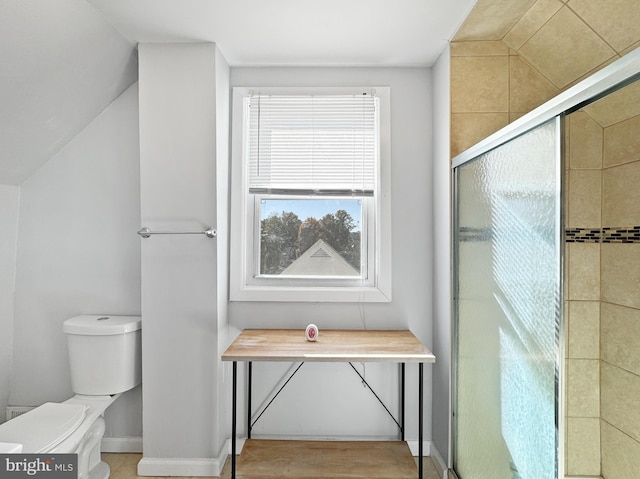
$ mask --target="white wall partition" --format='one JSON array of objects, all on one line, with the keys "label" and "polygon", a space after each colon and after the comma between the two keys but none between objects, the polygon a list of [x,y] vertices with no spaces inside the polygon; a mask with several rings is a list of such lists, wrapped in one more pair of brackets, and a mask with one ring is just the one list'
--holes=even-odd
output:
[{"label": "white wall partition", "polygon": [[449,438],[451,351],[451,211],[450,125],[450,49],[446,48],[441,54],[433,68],[433,98],[434,118],[438,119],[433,126],[434,133],[433,142],[434,155],[432,188],[434,217],[433,238],[434,255],[433,278],[433,352],[438,360],[433,366],[433,435],[432,460],[440,472],[447,468],[449,453]]},{"label": "white wall partition", "polygon": [[[218,303],[227,299],[218,295],[218,248],[226,259],[226,245],[202,235],[155,235],[142,240],[143,393],[144,456],[137,469],[141,475],[215,476],[219,474],[226,458],[225,438],[227,418],[221,417],[230,398],[219,395],[226,381],[218,358],[225,341],[219,335],[226,332],[223,315],[227,310]],[[209,226],[217,227],[219,208],[226,209],[226,199],[218,194],[218,173],[225,173],[225,167],[218,167],[218,161],[227,162],[225,155],[228,136],[228,67],[213,43],[152,44],[139,45],[141,225],[156,231],[201,231]]]}]

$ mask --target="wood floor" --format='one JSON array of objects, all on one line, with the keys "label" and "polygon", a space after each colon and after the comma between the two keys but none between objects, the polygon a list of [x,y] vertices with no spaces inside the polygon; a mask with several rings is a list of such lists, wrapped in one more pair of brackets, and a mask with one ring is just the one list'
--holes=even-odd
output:
[{"label": "wood floor", "polygon": [[361,478],[374,479],[415,479],[417,475],[417,466],[406,443],[399,441],[308,441],[262,440],[246,440],[237,464],[237,479],[357,479]]},{"label": "wood floor", "polygon": [[[142,454],[110,453],[102,453],[103,460],[109,464],[111,469],[111,474],[110,479],[144,479],[144,476],[137,476],[137,463],[142,459]],[[423,458],[423,473],[424,479],[441,479],[438,474],[436,469],[429,457]],[[230,462],[228,459],[219,479],[230,479]],[[342,476],[363,479],[369,479],[377,476],[360,475]],[[307,476],[316,479],[327,476],[312,475],[314,476]],[[176,477],[170,479],[188,479],[186,478]],[[280,475],[278,476],[266,476],[269,477],[288,477]],[[417,473],[416,474],[411,478],[417,478]]]}]

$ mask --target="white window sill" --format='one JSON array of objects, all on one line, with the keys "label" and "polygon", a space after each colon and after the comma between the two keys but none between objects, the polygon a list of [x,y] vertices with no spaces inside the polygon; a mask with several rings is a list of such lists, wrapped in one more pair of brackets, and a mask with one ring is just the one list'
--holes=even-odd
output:
[{"label": "white window sill", "polygon": [[284,288],[280,287],[256,286],[246,286],[231,293],[230,301],[253,301],[276,302],[377,302],[391,302],[391,294],[376,287],[333,288],[329,287],[325,288],[319,287],[310,288],[304,287],[297,288],[293,287]]}]

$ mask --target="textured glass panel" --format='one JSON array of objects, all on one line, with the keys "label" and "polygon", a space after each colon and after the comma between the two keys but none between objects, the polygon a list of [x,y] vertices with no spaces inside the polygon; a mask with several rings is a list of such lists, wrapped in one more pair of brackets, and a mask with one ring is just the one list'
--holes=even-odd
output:
[{"label": "textured glass panel", "polygon": [[461,479],[555,479],[557,465],[556,370],[560,288],[558,153],[555,119],[457,168],[457,219],[456,230],[457,280],[456,315],[456,377],[454,467]]}]

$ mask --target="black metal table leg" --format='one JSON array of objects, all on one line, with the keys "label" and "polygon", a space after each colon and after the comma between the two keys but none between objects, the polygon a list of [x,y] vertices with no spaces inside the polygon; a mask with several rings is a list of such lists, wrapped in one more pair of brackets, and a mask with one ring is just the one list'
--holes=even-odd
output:
[{"label": "black metal table leg", "polygon": [[252,428],[251,421],[251,413],[252,407],[251,403],[252,395],[252,363],[250,360],[248,363],[248,384],[247,407],[247,438],[251,440],[251,432]]},{"label": "black metal table leg", "polygon": [[233,360],[232,369],[232,423],[231,446],[231,479],[236,479],[236,430],[237,408],[237,362]]},{"label": "black metal table leg", "polygon": [[405,442],[405,367],[406,363],[401,363],[401,440]]},{"label": "black metal table leg", "polygon": [[419,445],[418,443],[419,449],[418,478],[423,479],[423,368],[424,364],[419,362],[419,412],[418,416],[419,426]]}]

